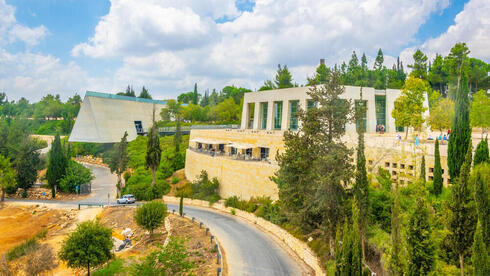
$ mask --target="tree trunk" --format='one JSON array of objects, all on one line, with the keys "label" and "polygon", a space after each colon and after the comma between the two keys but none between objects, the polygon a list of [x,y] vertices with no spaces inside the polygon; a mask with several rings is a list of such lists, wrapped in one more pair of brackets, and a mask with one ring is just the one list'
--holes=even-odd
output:
[{"label": "tree trunk", "polygon": [[152,176],[152,187],[154,187],[156,183],[156,177],[155,172],[156,174],[156,169],[152,168],[151,170]]},{"label": "tree trunk", "polygon": [[122,188],[121,186],[122,182],[121,175],[119,174],[117,174],[118,180],[116,187],[117,187],[117,198],[120,198],[121,196],[121,188]]},{"label": "tree trunk", "polygon": [[408,128],[410,127],[406,126],[406,132],[405,141],[407,139],[408,135]]},{"label": "tree trunk", "polygon": [[88,261],[87,266],[87,275],[90,276],[90,264]]},{"label": "tree trunk", "polygon": [[365,238],[363,234],[361,238],[362,254],[362,260],[367,263],[366,259],[365,248]]},{"label": "tree trunk", "polygon": [[460,254],[459,256],[460,264],[461,276],[464,276],[464,258],[463,254]]},{"label": "tree trunk", "polygon": [[5,192],[4,188],[2,188],[1,200],[3,203],[5,196]]}]

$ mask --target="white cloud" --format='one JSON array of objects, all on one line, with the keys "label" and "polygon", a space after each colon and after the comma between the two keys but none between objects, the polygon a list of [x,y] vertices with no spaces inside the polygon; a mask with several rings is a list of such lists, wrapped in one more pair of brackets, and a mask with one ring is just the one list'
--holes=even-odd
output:
[{"label": "white cloud", "polygon": [[7,4],[4,0],[0,0],[0,46],[20,41],[24,43],[29,46],[32,46],[38,44],[40,40],[44,38],[47,35],[48,31],[46,27],[42,25],[34,28],[30,28],[26,26],[20,24],[16,21],[15,16],[15,8],[12,6]]},{"label": "white cloud", "polygon": [[490,3],[485,0],[471,0],[464,6],[464,10],[459,13],[455,18],[455,23],[449,27],[447,31],[437,37],[429,39],[417,47],[413,47],[406,49],[401,53],[401,57],[409,63],[413,62],[412,56],[418,47],[431,59],[435,58],[436,53],[447,55],[452,47],[459,42],[465,42],[471,51],[470,56],[475,57],[490,63]]}]

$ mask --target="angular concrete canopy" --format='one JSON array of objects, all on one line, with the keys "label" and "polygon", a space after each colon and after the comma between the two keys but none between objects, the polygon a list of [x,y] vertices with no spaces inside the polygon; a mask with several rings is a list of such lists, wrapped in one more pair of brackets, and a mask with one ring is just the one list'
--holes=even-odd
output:
[{"label": "angular concrete canopy", "polygon": [[69,138],[69,142],[81,142],[108,143],[119,142],[126,131],[128,132],[128,141],[134,140],[137,136],[135,122],[140,121],[144,130],[148,130],[152,124],[153,109],[155,113],[156,120],[158,120],[161,109],[166,107],[166,101],[154,100],[87,91]]}]

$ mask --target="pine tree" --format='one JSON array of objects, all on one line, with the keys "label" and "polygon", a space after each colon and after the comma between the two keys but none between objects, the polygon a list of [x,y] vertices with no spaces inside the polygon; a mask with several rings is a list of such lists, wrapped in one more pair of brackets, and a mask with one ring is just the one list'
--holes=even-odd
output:
[{"label": "pine tree", "polygon": [[420,177],[423,181],[425,184],[426,180],[426,168],[425,159],[425,155],[422,156],[421,166],[421,170]]},{"label": "pine tree", "polygon": [[61,180],[65,174],[68,161],[62,147],[60,139],[59,133],[57,133],[54,140],[51,145],[51,149],[49,152],[49,161],[46,173],[46,177],[48,182],[48,184],[51,188],[52,192],[52,197],[55,198],[56,194],[56,190]]},{"label": "pine tree", "polygon": [[408,275],[427,275],[432,271],[435,258],[435,246],[431,237],[432,230],[429,221],[429,211],[423,194],[416,199],[416,207],[410,216],[407,232],[408,258]]},{"label": "pine tree", "polygon": [[159,136],[156,124],[154,124],[150,131],[148,135],[147,151],[146,158],[146,167],[151,169],[152,177],[152,187],[155,187],[156,181],[156,170],[160,164],[161,156],[161,149],[159,140]]},{"label": "pine tree", "polygon": [[280,64],[278,64],[278,68],[276,74],[274,82],[276,87],[279,89],[285,88],[289,88],[294,86],[292,82],[292,78],[291,74],[288,69],[287,65],[285,65],[282,68]]},{"label": "pine tree", "polygon": [[197,89],[197,83],[195,83],[194,87],[193,96],[192,102],[195,106],[196,105],[198,104],[199,96]]},{"label": "pine tree", "polygon": [[440,159],[440,155],[438,139],[436,139],[435,144],[435,151],[434,155],[435,157],[434,162],[433,183],[434,194],[437,195],[441,194],[443,187],[442,169]]},{"label": "pine tree", "polygon": [[460,174],[461,167],[464,161],[471,135],[471,130],[470,126],[469,113],[468,84],[467,72],[465,68],[467,56],[469,52],[465,44],[456,44],[451,50],[451,52],[448,57],[448,62],[450,65],[453,76],[457,76],[457,91],[455,105],[455,115],[452,126],[451,133],[448,145],[448,157],[447,161],[451,180],[455,181]]},{"label": "pine tree", "polygon": [[394,198],[394,203],[392,207],[391,222],[391,239],[392,245],[390,263],[390,271],[391,275],[397,276],[402,275],[403,271],[403,264],[401,255],[402,245],[401,235],[400,231],[401,227],[400,214],[400,207],[398,187],[398,183],[395,183]]},{"label": "pine tree", "polygon": [[142,90],[139,96],[137,97],[140,98],[152,99],[152,97],[149,93],[145,87],[144,85],[142,89]]},{"label": "pine tree", "polygon": [[15,165],[17,172],[17,178],[16,176],[18,187],[23,189],[23,197],[27,197],[27,190],[33,186],[37,179],[37,171],[40,166],[40,154],[38,151],[38,147],[34,141],[29,138],[24,138],[19,147],[17,151],[15,161]]},{"label": "pine tree", "polygon": [[490,166],[487,162],[476,167],[473,171],[472,183],[475,190],[474,195],[478,217],[479,222],[481,225],[483,232],[483,239],[487,248],[490,248],[490,206],[489,199],[488,186],[490,182]]},{"label": "pine tree", "polygon": [[474,269],[473,276],[486,276],[490,275],[490,258],[488,253],[488,248],[484,242],[483,237],[483,230],[480,223],[478,223],[476,231],[474,236],[474,240],[472,250],[472,260]]},{"label": "pine tree", "polygon": [[449,203],[449,209],[448,228],[450,231],[449,238],[453,250],[459,257],[461,275],[464,276],[464,257],[468,252],[473,241],[473,236],[476,224],[476,212],[473,200],[468,184],[468,180],[471,167],[472,155],[472,150],[471,146],[467,146],[467,151],[460,175],[457,182],[453,187],[452,192],[452,197]]},{"label": "pine tree", "polygon": [[409,74],[412,76],[421,79],[426,80],[427,78],[427,61],[428,59],[426,55],[419,49],[413,54],[414,64],[407,67],[412,68],[412,72]]},{"label": "pine tree", "polygon": [[337,275],[347,276],[354,275],[362,275],[362,254],[361,241],[358,222],[359,218],[359,209],[356,204],[354,199],[353,209],[352,226],[349,225],[346,219],[341,250],[340,265],[336,266],[341,269],[337,271]]},{"label": "pine tree", "polygon": [[490,161],[488,143],[488,138],[484,138],[486,139],[481,140],[477,147],[475,151],[474,162],[474,166],[476,166],[482,163]]},{"label": "pine tree", "polygon": [[366,164],[366,160],[364,150],[364,121],[361,116],[365,113],[365,108],[364,103],[362,99],[362,85],[361,90],[360,101],[361,103],[356,111],[356,116],[360,123],[357,129],[358,137],[357,159],[356,162],[356,171],[354,187],[354,195],[357,201],[357,205],[359,208],[359,230],[361,234],[362,240],[362,255],[365,260],[365,238],[368,220],[369,212],[369,186],[367,178]]},{"label": "pine tree", "polygon": [[375,71],[381,71],[381,70],[383,67],[384,60],[384,56],[382,51],[381,48],[378,51],[377,55],[375,60],[374,67],[373,67]]}]

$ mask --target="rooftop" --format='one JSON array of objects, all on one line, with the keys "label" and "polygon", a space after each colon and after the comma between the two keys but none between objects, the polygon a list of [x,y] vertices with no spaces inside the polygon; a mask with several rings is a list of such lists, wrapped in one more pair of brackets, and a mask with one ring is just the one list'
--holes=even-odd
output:
[{"label": "rooftop", "polygon": [[147,103],[159,104],[166,105],[168,101],[160,100],[155,100],[151,99],[141,98],[126,96],[98,92],[90,91],[86,91],[85,96],[95,97],[102,98],[113,99],[131,101]]}]

